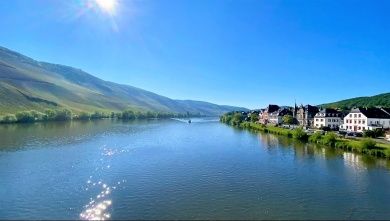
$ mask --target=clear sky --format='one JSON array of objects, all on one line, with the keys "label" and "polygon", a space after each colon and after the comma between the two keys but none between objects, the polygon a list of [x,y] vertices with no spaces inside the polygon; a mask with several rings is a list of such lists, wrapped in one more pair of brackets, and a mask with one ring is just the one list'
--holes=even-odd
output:
[{"label": "clear sky", "polygon": [[319,104],[346,98],[390,92],[390,0],[370,1],[310,0],[303,1],[253,0],[118,0],[112,5],[104,0],[0,0],[0,45],[42,61],[68,65],[80,68],[102,79],[135,86],[177,99],[193,99],[252,108],[262,107],[269,103],[293,106],[295,98],[299,103]]}]

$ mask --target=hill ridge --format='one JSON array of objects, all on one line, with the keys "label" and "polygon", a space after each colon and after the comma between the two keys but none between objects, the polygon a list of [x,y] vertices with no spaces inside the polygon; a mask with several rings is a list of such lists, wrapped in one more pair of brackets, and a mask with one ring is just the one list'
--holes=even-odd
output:
[{"label": "hill ridge", "polygon": [[214,116],[234,110],[246,110],[246,108],[214,104],[209,102],[192,100],[179,100],[173,99],[136,87],[104,80],[97,77],[81,69],[61,64],[55,64],[42,61],[37,61],[29,57],[22,54],[0,46],[0,115],[17,111],[32,110],[40,111],[49,108],[67,108],[77,112],[85,111],[89,112],[96,111],[122,111],[129,109],[144,111],[153,111],[177,113],[190,113]]}]

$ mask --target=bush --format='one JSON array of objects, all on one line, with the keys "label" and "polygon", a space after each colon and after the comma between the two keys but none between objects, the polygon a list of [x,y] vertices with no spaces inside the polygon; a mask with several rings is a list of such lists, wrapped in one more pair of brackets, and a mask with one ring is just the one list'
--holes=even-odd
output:
[{"label": "bush", "polygon": [[24,112],[18,112],[16,115],[17,122],[24,122],[22,123],[29,122],[33,122],[35,121],[35,117],[33,116],[31,112],[27,111],[22,111]]},{"label": "bush", "polygon": [[310,142],[317,143],[323,138],[322,134],[318,132],[316,132],[310,136],[309,139]]},{"label": "bush", "polygon": [[384,136],[384,130],[380,129],[376,129],[374,130],[366,130],[363,132],[363,136],[365,137],[374,138]]},{"label": "bush", "polygon": [[15,123],[17,120],[16,116],[12,114],[11,114],[4,116],[1,121],[1,123]]},{"label": "bush", "polygon": [[90,114],[85,112],[81,112],[78,117],[79,120],[89,120],[91,118]]},{"label": "bush", "polygon": [[323,136],[322,141],[323,144],[332,146],[336,143],[337,137],[337,135],[333,132],[328,132],[327,134]]},{"label": "bush", "polygon": [[124,119],[128,120],[129,119],[135,119],[135,113],[133,111],[129,110],[125,111],[123,111],[121,115],[121,118]]},{"label": "bush", "polygon": [[240,124],[243,120],[243,115],[240,113],[235,113],[232,118],[231,120],[231,124],[234,126],[239,126]]},{"label": "bush", "polygon": [[71,120],[72,118],[72,113],[71,111],[67,109],[62,109],[64,110],[55,111],[56,115],[54,119],[55,120],[60,121]]},{"label": "bush", "polygon": [[302,140],[306,140],[308,139],[308,135],[307,134],[303,129],[304,128],[297,128],[295,129],[294,129],[292,134],[294,139]]},{"label": "bush", "polygon": [[370,139],[364,139],[361,141],[361,145],[362,149],[375,149],[376,147],[376,142],[374,140]]},{"label": "bush", "polygon": [[52,110],[48,109],[50,110],[46,110],[45,112],[45,116],[46,115],[44,120],[49,120],[47,121],[54,120],[55,120],[56,114],[57,116],[56,111]]},{"label": "bush", "polygon": [[95,111],[94,113],[90,115],[90,119],[99,119],[104,118],[104,114],[101,112]]}]

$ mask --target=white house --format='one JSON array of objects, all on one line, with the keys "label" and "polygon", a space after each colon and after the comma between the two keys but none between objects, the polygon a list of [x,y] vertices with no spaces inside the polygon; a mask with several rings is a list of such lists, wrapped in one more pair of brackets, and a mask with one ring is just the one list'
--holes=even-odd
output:
[{"label": "white house", "polygon": [[291,115],[293,114],[291,110],[284,108],[282,108],[278,110],[271,113],[269,113],[269,123],[277,125],[278,124],[282,124],[283,122],[283,116],[287,115]]},{"label": "white house", "polygon": [[361,132],[365,130],[373,130],[378,128],[385,129],[390,128],[390,108],[356,108],[351,110],[351,111],[344,119],[344,124],[340,128],[348,131]]},{"label": "white house", "polygon": [[314,116],[314,125],[312,125],[316,128],[327,127],[334,129],[336,129],[338,128],[343,124],[342,117],[342,113],[336,110],[328,108],[324,109],[323,109]]}]

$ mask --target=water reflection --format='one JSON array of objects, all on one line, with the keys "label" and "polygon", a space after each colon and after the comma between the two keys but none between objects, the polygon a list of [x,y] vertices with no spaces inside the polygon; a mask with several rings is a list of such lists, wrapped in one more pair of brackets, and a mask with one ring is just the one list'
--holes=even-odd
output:
[{"label": "water reflection", "polygon": [[124,133],[135,132],[138,130],[143,130],[142,125],[150,125],[151,122],[160,123],[169,120],[141,120],[125,121],[110,119],[100,119],[102,120],[80,121],[68,121],[46,122],[15,124],[0,124],[0,151],[17,151],[21,149],[41,148],[47,146],[57,146],[69,144],[73,144],[79,142],[83,142],[89,139],[93,139],[96,135],[108,133]]},{"label": "water reflection", "polygon": [[0,219],[81,219],[85,220],[102,219],[144,219],[148,220],[161,219],[250,219],[386,219],[390,214],[387,206],[390,202],[390,171],[384,170],[383,166],[389,167],[388,161],[379,160],[332,149],[325,146],[302,143],[286,137],[269,134],[248,133],[244,130],[237,130],[216,122],[186,124],[176,121],[120,122],[102,120],[86,122],[65,122],[55,125],[34,124],[0,129],[1,133],[14,136],[13,141],[0,142],[4,151],[0,151]]},{"label": "water reflection", "polygon": [[298,159],[316,158],[320,158],[328,160],[339,158],[343,159],[344,164],[349,167],[352,167],[356,169],[382,167],[390,169],[390,161],[385,159],[380,159],[370,156],[362,155],[351,152],[346,152],[342,150],[328,147],[324,145],[308,143],[303,142],[286,137],[267,133],[258,133],[258,139],[262,146],[270,150],[274,148],[287,148],[294,152],[294,156]]}]

